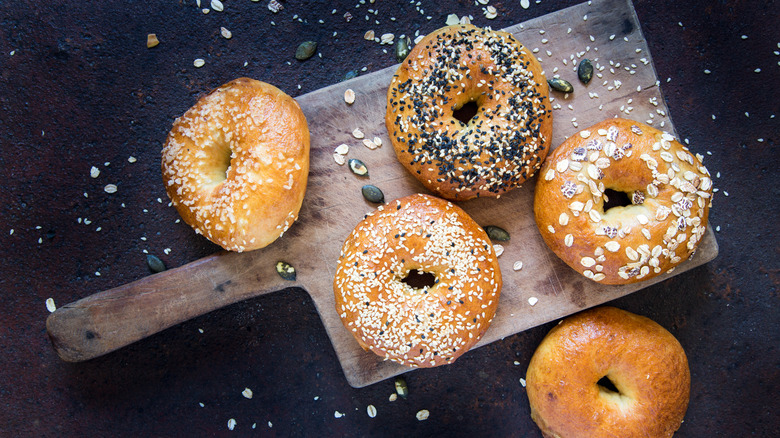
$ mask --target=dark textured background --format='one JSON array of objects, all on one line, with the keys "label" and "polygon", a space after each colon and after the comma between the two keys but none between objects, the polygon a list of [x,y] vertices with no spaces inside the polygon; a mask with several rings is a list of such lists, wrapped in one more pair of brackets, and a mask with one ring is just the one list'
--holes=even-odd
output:
[{"label": "dark textured background", "polygon": [[[391,403],[392,379],[359,390],[349,387],[311,301],[303,290],[292,289],[240,303],[188,322],[102,358],[79,364],[64,363],[54,354],[45,335],[46,299],[53,296],[58,305],[150,275],[143,250],[158,256],[170,267],[180,266],[218,250],[181,223],[168,203],[160,178],[159,151],[174,118],[191,106],[199,95],[240,75],[272,82],[294,96],[340,81],[349,70],[373,71],[396,63],[382,46],[362,40],[363,32],[426,33],[444,24],[447,13],[473,14],[475,24],[502,28],[577,3],[545,0],[524,11],[517,0],[492,0],[500,15],[493,21],[485,19],[473,1],[421,1],[423,16],[408,2],[347,2],[285,1],[285,10],[273,15],[263,1],[225,0],[225,12],[200,13],[193,0],[72,2],[0,1],[0,164],[4,184],[0,194],[0,246],[4,250],[0,278],[0,436],[151,436],[257,434],[265,436],[541,436],[530,418],[526,392],[519,382],[534,350],[551,325],[535,328],[471,352],[451,366],[406,374],[410,396]],[[780,5],[775,1],[636,1],[635,6],[677,129],[705,159],[719,189],[710,218],[721,250],[716,261],[611,303],[654,319],[677,336],[689,355],[692,377],[690,406],[678,436],[777,436],[780,365],[778,318],[778,135],[780,131],[780,73]],[[300,63],[292,57],[298,42],[319,40],[321,56]],[[145,47],[146,33],[156,33],[162,44],[150,50]],[[414,413],[428,408],[431,419],[419,423]],[[233,31],[230,41],[219,36],[220,25]],[[377,406],[377,418],[365,415],[368,403]],[[120,189],[111,196],[102,190],[110,182]],[[371,7],[380,11],[368,23],[364,17]],[[246,386],[255,392],[250,401],[240,394]],[[203,68],[192,67],[195,57],[207,60]],[[89,177],[92,165],[101,169],[98,179]],[[226,427],[231,417],[239,423],[232,433]],[[342,19],[345,10],[355,15],[351,23]]]}]

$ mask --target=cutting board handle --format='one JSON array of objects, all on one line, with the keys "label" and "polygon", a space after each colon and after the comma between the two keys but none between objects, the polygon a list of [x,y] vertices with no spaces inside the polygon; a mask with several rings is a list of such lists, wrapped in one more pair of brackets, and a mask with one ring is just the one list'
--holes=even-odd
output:
[{"label": "cutting board handle", "polygon": [[156,333],[174,325],[236,302],[299,284],[284,280],[275,272],[274,264],[262,260],[262,253],[256,251],[242,254],[224,252],[96,294],[66,305],[53,312],[46,321],[47,332],[57,354],[65,361],[76,362],[98,357]]}]

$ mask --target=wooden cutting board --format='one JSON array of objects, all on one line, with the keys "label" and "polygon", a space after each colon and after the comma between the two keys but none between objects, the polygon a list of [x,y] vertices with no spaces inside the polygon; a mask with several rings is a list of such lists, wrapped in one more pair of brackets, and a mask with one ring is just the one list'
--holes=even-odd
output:
[{"label": "wooden cutting board", "polygon": [[[56,350],[65,360],[78,361],[101,355],[191,318],[238,301],[293,286],[301,286],[311,295],[343,368],[347,380],[353,387],[361,387],[410,370],[362,350],[335,312],[332,282],[342,242],[364,215],[376,207],[363,199],[360,187],[370,182],[383,190],[386,201],[425,190],[396,160],[384,124],[387,88],[396,66],[321,89],[297,98],[307,118],[311,134],[311,169],[307,192],[299,219],[284,236],[266,248],[248,253],[220,253],[63,306],[48,317],[47,328]],[[553,147],[578,130],[617,115],[649,123],[675,134],[634,8],[628,0],[605,0],[582,4],[507,28],[538,56],[548,77],[557,74],[571,82],[576,90],[567,97],[553,91],[554,118]],[[459,203],[479,224],[501,226],[512,235],[500,260],[504,285],[497,314],[479,346],[624,295],[668,278],[668,274],[636,285],[608,286],[589,281],[561,262],[544,244],[534,222],[532,207],[534,180],[498,199],[480,199]],[[713,233],[709,228],[694,257],[678,267],[673,276],[712,260],[719,252]],[[370,178],[358,177],[333,161],[334,148],[344,142],[351,147],[347,157],[361,159],[370,170]],[[604,68],[586,87],[577,81],[576,68],[581,56]],[[297,281],[285,281],[277,275],[274,264],[282,259],[297,268]],[[380,137],[384,146],[371,151],[351,134],[358,127],[369,138]],[[347,87],[355,91],[357,98],[353,105],[347,105],[342,97]],[[515,261],[523,261],[523,269],[513,271]],[[533,296],[539,301],[533,306],[527,301]]]}]

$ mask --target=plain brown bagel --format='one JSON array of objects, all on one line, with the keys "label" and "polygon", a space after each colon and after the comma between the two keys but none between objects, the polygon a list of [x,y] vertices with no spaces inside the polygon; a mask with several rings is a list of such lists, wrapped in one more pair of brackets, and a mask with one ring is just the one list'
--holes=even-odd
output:
[{"label": "plain brown bagel", "polygon": [[[685,352],[675,337],[652,320],[612,307],[601,307],[585,311],[565,319],[551,330],[538,347],[530,362],[526,377],[526,387],[531,409],[531,416],[547,438],[595,438],[670,437],[680,426],[688,405],[690,388],[690,373]],[[613,384],[614,388],[610,389],[604,378]]]}]

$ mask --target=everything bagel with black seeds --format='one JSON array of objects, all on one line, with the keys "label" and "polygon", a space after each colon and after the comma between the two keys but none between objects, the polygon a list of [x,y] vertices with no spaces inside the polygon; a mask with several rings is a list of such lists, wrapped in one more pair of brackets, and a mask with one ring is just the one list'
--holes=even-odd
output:
[{"label": "everything bagel with black seeds", "polygon": [[[387,94],[386,126],[398,159],[427,189],[449,200],[465,200],[477,197],[496,197],[518,186],[536,173],[547,155],[552,135],[552,116],[546,79],[536,58],[510,33],[479,28],[472,25],[456,25],[442,28],[426,36],[415,46],[394,75]],[[467,106],[475,107],[475,114],[469,119],[460,112]]]}]

